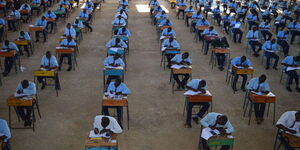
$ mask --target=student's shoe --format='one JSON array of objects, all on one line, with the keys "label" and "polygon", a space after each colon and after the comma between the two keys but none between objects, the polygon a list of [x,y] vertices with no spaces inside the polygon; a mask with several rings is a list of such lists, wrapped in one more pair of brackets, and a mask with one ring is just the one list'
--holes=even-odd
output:
[{"label": "student's shoe", "polygon": [[292,92],[292,89],[290,87],[286,87],[286,89],[287,91]]},{"label": "student's shoe", "polygon": [[184,126],[188,128],[192,128],[191,124],[186,124],[188,123],[184,124]]},{"label": "student's shoe", "polygon": [[242,91],[245,92],[246,91],[245,87],[241,87]]},{"label": "student's shoe", "polygon": [[71,71],[72,69],[71,65],[67,70],[67,71]]},{"label": "student's shoe", "polygon": [[9,74],[6,72],[4,72],[2,73],[3,77],[5,77]]},{"label": "student's shoe", "polygon": [[177,90],[180,90],[180,85],[178,85],[177,88]]},{"label": "student's shoe", "polygon": [[26,120],[24,123],[24,127],[27,127],[28,126],[28,122]]},{"label": "student's shoe", "polygon": [[194,117],[192,118],[195,123],[198,124],[199,124],[199,118],[198,117]]},{"label": "student's shoe", "polygon": [[221,71],[225,70],[224,69],[224,67],[220,66],[218,69]]},{"label": "student's shoe", "polygon": [[273,66],[274,71],[275,70],[279,70],[278,69],[276,66]]},{"label": "student's shoe", "polygon": [[61,71],[61,67],[59,66],[58,70]]},{"label": "student's shoe", "polygon": [[44,90],[46,85],[44,84],[46,83],[42,83],[41,89]]},{"label": "student's shoe", "polygon": [[236,93],[237,89],[235,88],[232,88]]},{"label": "student's shoe", "polygon": [[268,70],[269,68],[269,66],[268,66],[264,69]]},{"label": "student's shoe", "polygon": [[300,88],[298,87],[294,88],[298,91],[296,92],[300,92]]}]

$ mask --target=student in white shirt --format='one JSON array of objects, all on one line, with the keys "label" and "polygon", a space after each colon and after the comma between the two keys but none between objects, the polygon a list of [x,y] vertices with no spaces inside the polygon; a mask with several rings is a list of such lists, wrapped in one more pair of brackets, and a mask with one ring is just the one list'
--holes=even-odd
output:
[{"label": "student in white shirt", "polygon": [[122,133],[122,130],[120,126],[116,120],[115,118],[109,116],[99,115],[95,117],[93,125],[94,126],[94,130],[95,134],[103,133],[108,132],[117,134]]}]

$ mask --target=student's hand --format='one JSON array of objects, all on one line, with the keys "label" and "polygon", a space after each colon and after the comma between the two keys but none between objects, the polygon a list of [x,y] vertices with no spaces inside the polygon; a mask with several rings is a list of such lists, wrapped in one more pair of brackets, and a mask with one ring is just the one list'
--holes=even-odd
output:
[{"label": "student's hand", "polygon": [[288,130],[287,131],[293,134],[296,134],[298,132],[295,130],[290,129]]},{"label": "student's hand", "polygon": [[199,90],[203,93],[206,93],[206,90],[204,89]]},{"label": "student's hand", "polygon": [[214,126],[209,126],[210,129],[215,130],[217,128]]},{"label": "student's hand", "polygon": [[243,65],[243,67],[248,68],[250,66],[246,65]]},{"label": "student's hand", "polygon": [[102,129],[100,132],[100,134],[107,132],[111,132],[110,129]]},{"label": "student's hand", "polygon": [[122,95],[122,92],[117,92],[116,95]]},{"label": "student's hand", "polygon": [[99,132],[98,128],[95,128],[94,131],[95,134],[99,134]]},{"label": "student's hand", "polygon": [[23,93],[23,90],[19,90],[18,89],[17,94],[19,94]]},{"label": "student's hand", "polygon": [[221,135],[225,135],[226,134],[226,130],[223,128],[218,128],[217,130],[219,131]]},{"label": "student's hand", "polygon": [[261,93],[267,94],[270,92],[268,91],[264,91]]}]

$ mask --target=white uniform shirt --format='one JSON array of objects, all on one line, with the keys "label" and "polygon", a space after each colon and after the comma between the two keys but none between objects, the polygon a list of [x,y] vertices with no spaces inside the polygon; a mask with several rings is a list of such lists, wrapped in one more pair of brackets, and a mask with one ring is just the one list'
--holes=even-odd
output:
[{"label": "white uniform shirt", "polygon": [[99,131],[99,133],[102,129],[103,131],[103,128],[101,124],[102,118],[105,117],[109,118],[110,121],[108,126],[104,129],[108,129],[110,130],[114,133],[117,133],[118,134],[122,132],[122,130],[120,126],[116,120],[115,118],[109,116],[99,115],[95,117],[94,122],[94,128],[97,128]]}]

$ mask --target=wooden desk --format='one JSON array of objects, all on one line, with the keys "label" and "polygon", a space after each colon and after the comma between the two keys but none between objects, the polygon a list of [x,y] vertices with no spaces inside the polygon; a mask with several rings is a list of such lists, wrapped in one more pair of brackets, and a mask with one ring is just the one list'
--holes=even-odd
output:
[{"label": "wooden desk", "polygon": [[106,81],[106,76],[121,76],[123,82],[124,80],[124,68],[109,68],[105,67],[103,71],[103,88],[105,91]]},{"label": "wooden desk", "polygon": [[29,10],[21,10],[19,11],[21,15],[28,15],[29,14]]},{"label": "wooden desk", "polygon": [[230,138],[226,135],[218,135],[220,136],[215,136],[211,137],[208,141],[208,145],[209,147],[214,146],[225,146],[223,145],[233,146],[234,142],[234,138],[232,138],[234,137]]},{"label": "wooden desk", "polygon": [[173,26],[161,26],[159,27],[160,31],[161,31],[167,28],[171,27]]},{"label": "wooden desk", "polygon": [[252,76],[254,72],[254,69],[252,68],[238,68],[234,66],[232,68],[233,73],[234,72],[236,73],[234,74],[241,75],[251,75]]},{"label": "wooden desk", "polygon": [[53,70],[47,71],[41,70],[37,70],[35,71],[34,72],[34,76],[37,77],[54,77],[57,71]]},{"label": "wooden desk", "polygon": [[204,30],[209,28],[209,26],[196,26],[196,29],[200,31],[204,31]]},{"label": "wooden desk", "polygon": [[185,100],[183,115],[184,117],[185,109],[187,112],[187,107],[188,103],[193,103],[206,102],[211,103],[211,112],[213,107],[212,95],[207,89],[205,94],[191,95],[186,95]]},{"label": "wooden desk", "polygon": [[288,141],[289,146],[293,148],[300,148],[300,137],[295,136],[287,133],[286,132],[282,132],[282,138],[283,136],[286,140],[287,141]]},{"label": "wooden desk", "polygon": [[13,41],[15,42],[14,43],[19,46],[24,46],[29,45],[30,41],[28,40],[21,40],[17,39]]},{"label": "wooden desk", "polygon": [[185,13],[186,18],[187,17],[190,17],[194,14],[191,12],[187,12],[189,13]]},{"label": "wooden desk", "polygon": [[16,17],[14,16],[7,16],[5,19],[9,21],[17,20],[16,19]]},{"label": "wooden desk", "polygon": [[59,54],[73,54],[74,52],[74,48],[64,47],[56,47],[56,53]]},{"label": "wooden desk", "polygon": [[184,11],[187,7],[186,6],[178,7],[177,5],[176,10],[180,11],[178,10],[183,10]]},{"label": "wooden desk", "polygon": [[43,31],[44,29],[44,27],[43,26],[39,26],[29,25],[29,31]]},{"label": "wooden desk", "polygon": [[112,147],[117,148],[118,146],[117,140],[115,143],[113,143],[109,140],[111,139],[99,138],[88,138],[85,142],[85,149],[91,148],[102,147]]},{"label": "wooden desk", "polygon": [[46,21],[49,22],[55,22],[55,19],[53,18],[46,18]]},{"label": "wooden desk", "polygon": [[11,51],[3,52],[0,51],[0,57],[15,57],[16,55],[16,51],[14,50]]},{"label": "wooden desk", "polygon": [[[2,9],[6,7],[6,5],[0,4],[0,9]],[[1,148],[1,147],[0,146],[0,148]]]},{"label": "wooden desk", "polygon": [[212,52],[222,54],[229,54],[230,53],[230,49],[226,48],[214,48],[212,51]]}]

